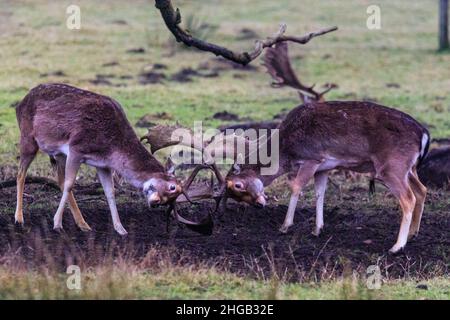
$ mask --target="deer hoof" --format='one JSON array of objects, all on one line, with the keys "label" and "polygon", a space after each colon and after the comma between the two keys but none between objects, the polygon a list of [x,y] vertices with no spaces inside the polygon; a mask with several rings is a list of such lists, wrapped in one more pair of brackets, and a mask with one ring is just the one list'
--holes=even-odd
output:
[{"label": "deer hoof", "polygon": [[280,232],[284,234],[286,234],[288,231],[290,226],[288,226],[282,225],[279,229]]},{"label": "deer hoof", "polygon": [[400,253],[404,250],[404,247],[396,245],[395,245],[389,250],[389,254],[394,255],[396,255]]},{"label": "deer hoof", "polygon": [[117,225],[115,226],[114,227],[114,228],[116,231],[118,233],[122,236],[126,236],[128,233],[122,225]]},{"label": "deer hoof", "polygon": [[322,228],[316,228],[311,232],[312,234],[313,235],[317,237],[319,237],[319,236],[321,232]]},{"label": "deer hoof", "polygon": [[418,233],[420,232],[417,231],[409,234],[408,235],[408,241],[416,239],[418,237]]},{"label": "deer hoof", "polygon": [[55,225],[53,229],[55,230],[53,231],[56,231],[60,233],[63,232],[63,228],[62,225]]},{"label": "deer hoof", "polygon": [[86,232],[92,231],[91,227],[86,223],[82,224],[79,224],[78,227],[79,227],[81,231]]}]

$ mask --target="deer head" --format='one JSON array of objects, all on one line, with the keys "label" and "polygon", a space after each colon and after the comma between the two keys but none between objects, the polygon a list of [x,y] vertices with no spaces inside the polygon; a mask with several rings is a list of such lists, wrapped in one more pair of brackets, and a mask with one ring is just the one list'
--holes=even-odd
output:
[{"label": "deer head", "polygon": [[174,174],[175,170],[175,166],[170,157],[169,157],[165,166],[165,173],[156,173],[152,175],[152,177],[143,184],[143,192],[147,199],[149,205],[152,206],[170,203],[176,200],[179,195],[183,192],[183,188],[181,184],[177,179]]},{"label": "deer head", "polygon": [[233,198],[235,200],[240,202],[244,202],[259,207],[264,207],[266,204],[267,197],[264,192],[264,186],[263,182],[254,170],[241,170],[241,166],[235,162],[225,179],[226,183],[226,189],[227,197]]}]

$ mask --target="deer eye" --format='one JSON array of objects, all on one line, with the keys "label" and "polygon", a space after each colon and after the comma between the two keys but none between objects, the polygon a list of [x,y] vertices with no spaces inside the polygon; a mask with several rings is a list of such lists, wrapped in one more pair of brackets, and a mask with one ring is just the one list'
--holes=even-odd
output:
[{"label": "deer eye", "polygon": [[243,184],[240,182],[236,182],[235,185],[234,185],[236,189],[242,189],[243,188]]},{"label": "deer eye", "polygon": [[174,184],[170,184],[169,189],[171,191],[175,191],[176,189],[176,185]]}]

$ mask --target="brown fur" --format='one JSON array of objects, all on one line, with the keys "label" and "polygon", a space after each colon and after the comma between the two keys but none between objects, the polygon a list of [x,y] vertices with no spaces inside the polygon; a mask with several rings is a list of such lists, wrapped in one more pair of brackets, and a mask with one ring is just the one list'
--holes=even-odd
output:
[{"label": "brown fur", "polygon": [[[285,232],[292,223],[296,204],[302,189],[310,179],[334,169],[342,169],[365,173],[369,173],[388,187],[399,200],[403,213],[402,227],[400,233],[404,235],[412,219],[409,237],[418,233],[426,190],[417,177],[416,168],[428,150],[429,134],[427,130],[410,116],[397,110],[369,102],[350,102],[314,102],[299,106],[292,110],[279,125],[280,167],[278,173],[272,176],[261,176],[259,165],[242,165],[238,173],[232,171],[227,177],[228,195],[237,200],[254,204],[258,195],[262,194],[263,190],[241,190],[237,193],[235,184],[254,185],[254,179],[259,179],[266,186],[279,176],[286,173],[290,176],[292,193],[288,214],[281,230]],[[404,246],[403,240],[399,240],[392,250],[394,253]],[[322,226],[320,222],[315,234],[319,233]],[[426,146],[421,146],[425,135]],[[315,186],[320,190],[320,186]]]},{"label": "brown fur", "polygon": [[175,177],[145,149],[136,135],[119,103],[108,97],[63,84],[42,84],[32,89],[17,106],[16,113],[20,131],[20,162],[17,180],[17,195],[16,222],[23,223],[22,205],[24,184],[26,172],[39,149],[43,151],[53,158],[57,168],[59,184],[64,193],[54,219],[54,229],[62,228],[62,216],[66,200],[79,227],[84,230],[91,230],[82,217],[72,192],[72,187],[75,181],[77,171],[82,163],[96,167],[99,179],[103,186],[111,212],[115,229],[124,236],[126,231],[121,224],[115,203],[112,173],[117,172],[130,182],[134,186],[143,190],[150,204],[162,204],[174,200],[181,193],[182,189]]},{"label": "brown fur", "polygon": [[109,158],[112,153],[116,152],[121,156],[131,170],[139,172],[139,178],[143,180],[149,178],[156,172],[164,173],[164,167],[146,150],[137,137],[119,103],[111,98],[64,84],[43,84],[33,88],[17,107],[16,113],[21,133],[21,138],[25,143],[26,152],[32,152],[38,143],[41,148],[46,148],[50,154],[55,153],[58,146],[65,143],[69,144],[70,149],[83,155],[83,162],[89,159],[107,160],[108,165],[120,170],[123,165]]}]

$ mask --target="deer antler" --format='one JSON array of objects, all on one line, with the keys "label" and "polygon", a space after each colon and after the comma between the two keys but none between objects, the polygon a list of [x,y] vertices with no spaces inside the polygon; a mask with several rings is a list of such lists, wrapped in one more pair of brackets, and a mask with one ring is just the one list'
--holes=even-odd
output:
[{"label": "deer antler", "polygon": [[[201,152],[203,157],[203,164],[197,165],[184,183],[182,196],[178,197],[176,203],[187,202],[192,202],[191,198],[196,200],[201,199],[216,199],[216,211],[225,193],[225,180],[219,170],[214,160],[216,155],[220,155],[226,158],[231,158],[236,162],[239,156],[237,145],[240,145],[251,153],[257,150],[259,141],[264,137],[260,137],[255,140],[248,140],[244,135],[228,134],[221,132],[214,136],[208,141],[199,141],[197,137],[188,129],[178,125],[174,126],[166,125],[159,125],[149,128],[147,134],[141,138],[141,141],[146,140],[150,143],[152,152],[171,146],[178,145],[190,147]],[[219,182],[219,188],[217,192],[214,192],[213,183],[208,190],[196,190],[192,193],[188,192],[191,185],[197,174],[204,169],[211,169]],[[178,139],[177,135],[174,135],[175,130],[182,129],[184,134],[191,135],[186,139]],[[169,213],[173,212],[169,209]]]},{"label": "deer antler", "polygon": [[326,28],[300,37],[290,36],[284,35],[287,27],[286,24],[281,24],[277,33],[271,37],[269,37],[264,40],[257,40],[254,49],[248,52],[237,53],[224,47],[195,38],[179,26],[181,22],[181,16],[179,8],[175,10],[170,0],[155,0],[155,7],[160,10],[163,19],[166,25],[178,42],[182,42],[188,46],[192,46],[203,51],[211,52],[228,60],[238,63],[242,65],[246,65],[258,57],[265,48],[271,47],[275,44],[280,42],[289,41],[301,44],[305,44],[315,37],[320,36],[338,29],[337,27]]},{"label": "deer antler", "polygon": [[297,76],[291,65],[288,53],[288,45],[285,41],[277,44],[272,48],[267,49],[263,60],[263,64],[267,69],[269,73],[275,81],[271,86],[278,88],[284,86],[289,86],[300,91],[299,93],[302,100],[306,102],[311,99],[314,101],[324,101],[323,96],[331,90],[338,86],[334,84],[327,84],[326,89],[321,92],[314,90],[315,85],[309,86],[303,85]]}]

